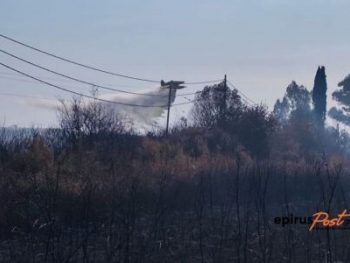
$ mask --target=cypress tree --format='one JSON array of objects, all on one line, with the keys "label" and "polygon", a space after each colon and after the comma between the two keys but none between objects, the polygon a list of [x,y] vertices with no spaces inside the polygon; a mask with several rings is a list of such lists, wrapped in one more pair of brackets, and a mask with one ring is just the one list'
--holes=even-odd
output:
[{"label": "cypress tree", "polygon": [[326,114],[326,104],[327,94],[326,96],[327,88],[327,84],[326,79],[325,68],[325,66],[318,67],[315,78],[314,83],[314,85],[312,93],[312,97],[316,122],[323,127],[325,122]]}]

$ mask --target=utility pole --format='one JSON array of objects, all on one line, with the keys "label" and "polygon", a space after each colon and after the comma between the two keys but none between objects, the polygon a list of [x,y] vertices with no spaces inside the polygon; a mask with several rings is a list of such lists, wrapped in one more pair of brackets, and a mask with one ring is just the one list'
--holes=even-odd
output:
[{"label": "utility pole", "polygon": [[227,77],[225,73],[223,82],[222,83],[223,87],[222,89],[219,85],[221,91],[223,92],[222,96],[222,100],[220,103],[220,113],[219,124],[222,128],[225,124],[226,119],[227,101],[226,103],[227,97],[227,89],[228,91],[227,82]]},{"label": "utility pole", "polygon": [[226,111],[226,107],[227,105],[226,106],[227,94],[227,77],[225,73],[224,78],[224,107]]},{"label": "utility pole", "polygon": [[185,86],[181,86],[181,84],[184,84],[184,81],[174,81],[164,82],[162,79],[161,83],[161,87],[165,87],[169,89],[168,102],[167,122],[166,125],[166,136],[168,136],[169,124],[170,109],[171,105],[171,99],[172,91],[174,90],[181,89],[185,88]]}]

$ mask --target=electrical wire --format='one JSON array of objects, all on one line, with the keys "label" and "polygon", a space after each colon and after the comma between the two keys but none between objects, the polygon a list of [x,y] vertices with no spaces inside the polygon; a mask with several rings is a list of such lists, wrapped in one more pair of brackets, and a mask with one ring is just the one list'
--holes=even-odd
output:
[{"label": "electrical wire", "polygon": [[222,79],[218,79],[216,80],[201,81],[195,82],[186,82],[183,84],[190,85],[195,85],[208,84],[212,84],[216,83],[221,82],[224,80]]},{"label": "electrical wire", "polygon": [[6,51],[0,49],[0,52],[12,57],[16,59],[31,65],[38,68],[46,71],[59,76],[78,82],[84,84],[100,88],[106,90],[114,91],[123,93],[136,95],[147,96],[167,97],[169,95],[162,95],[148,94],[132,92],[127,91],[113,88],[99,85],[95,83],[79,79],[50,69],[37,64],[27,60],[19,57]]},{"label": "electrical wire", "polygon": [[[161,95],[142,93],[132,92],[114,88],[104,86],[91,82],[80,79],[52,70],[48,68],[35,63],[22,58],[1,49],[0,48],[0,52],[11,57],[38,68],[56,75],[60,76],[64,78],[84,84],[100,88],[106,90],[135,95],[143,96],[156,97],[166,97],[169,95]],[[196,94],[196,91],[195,93],[190,93],[180,94],[177,96],[187,96]]]},{"label": "electrical wire", "polygon": [[[153,83],[160,83],[160,81],[158,80],[149,79],[128,75],[114,72],[88,65],[60,56],[56,55],[52,53],[35,47],[5,35],[1,34],[0,33],[0,37],[1,37],[7,40],[25,47],[35,51],[52,57],[68,63],[73,64],[77,66],[83,67],[88,69],[115,76],[129,79],[141,81]],[[184,84],[192,85],[201,84],[208,84],[217,82],[217,80],[207,80],[209,81],[189,82],[185,82]]]},{"label": "electrical wire", "polygon": [[92,70],[99,71],[99,72],[120,77],[136,80],[147,82],[155,83],[159,83],[161,81],[136,77],[128,75],[113,72],[102,69],[92,66],[80,63],[54,54],[50,52],[45,51],[30,45],[24,43],[9,37],[2,34],[0,34],[0,38],[1,37],[10,41],[18,44],[38,52],[55,58],[72,64]]},{"label": "electrical wire", "polygon": [[[80,96],[95,100],[104,102],[109,103],[121,105],[135,107],[157,107],[163,108],[168,106],[166,105],[141,105],[137,104],[125,103],[113,101],[102,99],[87,95],[67,89],[57,85],[50,83],[38,78],[11,67],[7,65],[0,62],[0,65],[4,66],[6,68],[26,77],[33,79],[38,82],[42,83],[60,90]],[[42,99],[49,99],[47,98],[43,98],[26,95],[22,95],[6,93],[0,93],[0,95],[8,96],[21,97],[26,97]],[[185,97],[184,98],[189,101],[187,102],[186,102],[174,104],[171,106],[179,106],[191,104],[195,102],[201,100],[199,99],[191,100]],[[229,84],[239,91],[232,83],[228,81]],[[189,94],[192,95],[197,93],[201,91],[199,91],[198,92]],[[249,102],[245,99],[242,99],[247,103]],[[246,97],[242,92],[239,93],[241,93]],[[255,102],[252,103],[256,104]],[[24,81],[26,80],[21,80]],[[248,97],[247,98],[250,100]]]},{"label": "electrical wire", "polygon": [[[0,65],[8,69],[18,73],[22,75],[35,80],[46,85],[50,86],[63,91],[76,95],[84,97],[98,101],[114,104],[133,107],[158,108],[165,108],[169,105],[144,105],[128,103],[119,102],[107,100],[95,97],[77,92],[71,90],[54,84],[48,82],[16,69],[5,64],[0,62]],[[172,106],[180,106],[190,104],[195,102],[195,100],[193,100],[189,102],[179,103],[171,105]]]},{"label": "electrical wire", "polygon": [[246,100],[247,101],[248,101],[253,104],[257,105],[258,104],[247,96],[240,90],[228,80],[227,79],[227,84],[228,82],[230,86],[238,91]]},{"label": "electrical wire", "polygon": [[159,108],[163,108],[168,106],[166,105],[144,105],[127,103],[112,101],[94,97],[89,95],[87,95],[77,92],[71,90],[45,81],[41,79],[35,77],[29,74],[23,72],[0,62],[0,66],[1,65],[6,68],[18,73],[22,75],[35,80],[42,83],[60,90],[80,96],[99,101],[109,103],[120,105],[135,107],[142,107]]}]

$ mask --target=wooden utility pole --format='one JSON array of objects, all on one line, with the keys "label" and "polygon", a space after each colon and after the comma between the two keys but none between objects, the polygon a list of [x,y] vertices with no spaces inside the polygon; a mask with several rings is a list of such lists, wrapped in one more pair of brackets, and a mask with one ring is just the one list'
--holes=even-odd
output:
[{"label": "wooden utility pole", "polygon": [[219,88],[221,92],[223,92],[220,103],[220,106],[219,111],[220,109],[219,115],[220,113],[219,119],[219,123],[218,123],[222,128],[225,124],[226,118],[227,102],[226,104],[227,98],[227,89],[228,91],[227,82],[227,77],[225,73],[223,82],[219,84],[218,88]]},{"label": "wooden utility pole", "polygon": [[225,73],[224,78],[224,107],[226,111],[226,105],[227,107],[226,103],[227,97],[227,88],[228,90],[227,85],[227,77]]},{"label": "wooden utility pole", "polygon": [[168,102],[167,123],[166,121],[166,136],[168,136],[169,124],[170,111],[171,105],[171,99],[172,91],[174,90],[181,89],[185,88],[185,86],[181,86],[181,84],[184,84],[184,81],[171,81],[167,82],[161,81],[161,86],[169,89]]}]

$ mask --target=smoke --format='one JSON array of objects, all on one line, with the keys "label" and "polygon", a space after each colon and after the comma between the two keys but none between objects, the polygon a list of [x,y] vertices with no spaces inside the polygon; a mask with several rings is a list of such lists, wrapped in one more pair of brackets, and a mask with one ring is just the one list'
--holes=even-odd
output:
[{"label": "smoke", "polygon": [[[156,119],[162,116],[167,109],[169,89],[164,87],[158,87],[158,88],[141,93],[145,95],[123,94],[119,94],[113,93],[97,95],[96,97],[102,99],[115,102],[115,103],[99,102],[104,104],[107,107],[111,108],[120,114],[125,115],[139,125],[139,126],[152,124]],[[48,110],[57,110],[59,106],[59,101],[52,99],[52,100],[36,98],[25,99],[25,103],[30,106]],[[176,90],[172,90],[170,100],[172,104],[176,96]],[[149,106],[147,107],[131,106],[117,104],[120,103],[141,105]],[[89,99],[83,99],[87,103],[91,103],[95,100]]]},{"label": "smoke", "polygon": [[[130,95],[122,96],[113,94],[109,94],[99,97],[111,101],[133,104],[151,106],[155,107],[147,107],[129,106],[114,104],[109,104],[109,107],[113,107],[119,112],[125,114],[136,122],[146,124],[150,124],[157,118],[162,116],[163,112],[167,109],[169,90],[163,87],[156,88],[156,90],[144,93],[144,94],[148,96],[138,95]],[[176,90],[173,89],[170,100],[172,104],[175,99],[176,94]]]},{"label": "smoke", "polygon": [[32,107],[49,110],[55,111],[57,110],[59,106],[59,102],[56,100],[50,99],[34,98],[30,98],[23,101],[22,102],[22,103]]}]

